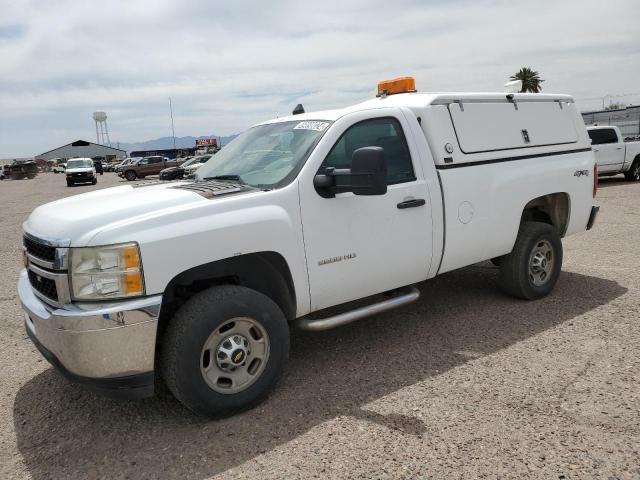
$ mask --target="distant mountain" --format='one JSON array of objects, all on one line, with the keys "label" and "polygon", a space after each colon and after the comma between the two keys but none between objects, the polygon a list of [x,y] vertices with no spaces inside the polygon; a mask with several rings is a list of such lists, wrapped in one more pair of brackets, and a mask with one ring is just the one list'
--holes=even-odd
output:
[{"label": "distant mountain", "polygon": [[[174,147],[173,137],[161,137],[161,138],[140,142],[131,143],[121,142],[117,143],[112,141],[113,146],[127,151],[128,152],[139,150],[169,149]],[[194,147],[196,139],[209,138],[219,138],[215,135],[208,135],[196,137],[192,136],[176,137],[175,140],[175,148],[185,148]],[[237,135],[220,137],[221,144],[225,145],[235,138]]]}]

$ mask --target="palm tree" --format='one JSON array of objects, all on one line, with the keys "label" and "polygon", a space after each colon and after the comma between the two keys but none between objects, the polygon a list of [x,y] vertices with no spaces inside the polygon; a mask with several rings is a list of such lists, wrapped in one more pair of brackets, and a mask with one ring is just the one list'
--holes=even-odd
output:
[{"label": "palm tree", "polygon": [[526,67],[523,67],[514,75],[510,77],[510,80],[521,80],[522,84],[521,93],[529,92],[532,93],[539,93],[542,89],[541,83],[544,82],[539,76],[538,72]]}]

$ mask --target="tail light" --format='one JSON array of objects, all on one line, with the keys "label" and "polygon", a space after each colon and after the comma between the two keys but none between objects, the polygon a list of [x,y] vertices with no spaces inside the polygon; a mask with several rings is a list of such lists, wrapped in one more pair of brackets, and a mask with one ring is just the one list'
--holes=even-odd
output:
[{"label": "tail light", "polygon": [[593,175],[594,173],[593,186],[593,197],[595,198],[597,193],[598,187],[598,167],[597,162],[594,166]]}]

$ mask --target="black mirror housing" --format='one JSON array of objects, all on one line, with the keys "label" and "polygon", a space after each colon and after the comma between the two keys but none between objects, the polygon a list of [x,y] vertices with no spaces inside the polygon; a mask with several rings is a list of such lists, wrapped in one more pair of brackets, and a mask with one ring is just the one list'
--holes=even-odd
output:
[{"label": "black mirror housing", "polygon": [[[324,174],[317,174],[314,178],[313,183],[317,192],[324,198],[334,198],[336,193],[352,191],[355,195],[384,195],[387,191],[387,171],[386,160],[384,156],[384,149],[380,147],[364,147],[353,151],[351,169],[337,169],[333,167],[325,168]],[[337,184],[336,177],[348,178],[348,184]]]},{"label": "black mirror housing", "polygon": [[387,169],[386,160],[384,156],[384,149],[380,147],[363,147],[354,151],[352,156],[351,177],[351,189],[355,195],[384,195],[387,191]]}]

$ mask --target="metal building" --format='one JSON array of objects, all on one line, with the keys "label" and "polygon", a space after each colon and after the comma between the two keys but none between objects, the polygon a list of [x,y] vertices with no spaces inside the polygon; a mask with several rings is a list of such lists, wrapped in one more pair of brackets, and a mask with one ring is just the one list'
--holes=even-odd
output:
[{"label": "metal building", "polygon": [[586,125],[591,125],[595,124],[602,125],[613,125],[619,127],[623,137],[634,136],[640,135],[640,105],[633,105],[622,109],[594,111],[590,112],[581,112]]},{"label": "metal building", "polygon": [[126,157],[126,151],[119,149],[103,145],[82,140],[76,141],[53,149],[35,156],[36,159],[50,160],[55,158],[66,159],[77,157],[102,158],[108,161],[114,160]]}]

